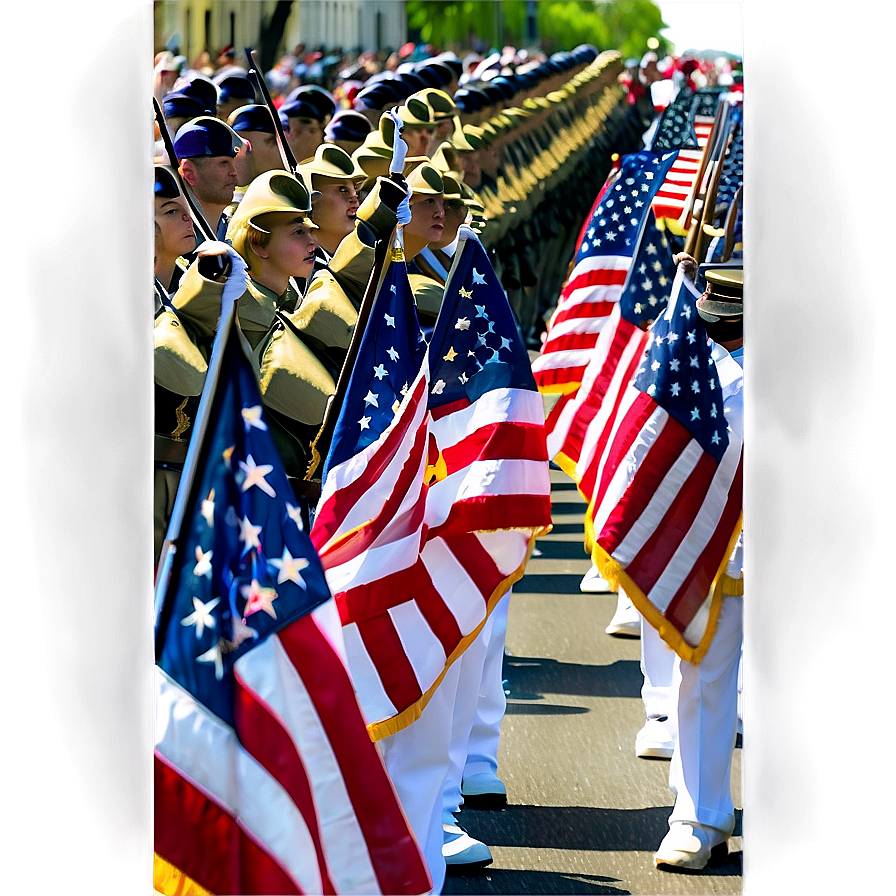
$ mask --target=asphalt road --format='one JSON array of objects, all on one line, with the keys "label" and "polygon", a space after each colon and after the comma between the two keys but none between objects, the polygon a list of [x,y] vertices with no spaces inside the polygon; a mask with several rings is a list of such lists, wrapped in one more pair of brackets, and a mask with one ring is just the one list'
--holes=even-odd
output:
[{"label": "asphalt road", "polygon": [[736,750],[731,783],[739,817],[727,863],[693,874],[661,872],[653,868],[652,855],[665,833],[673,799],[668,786],[668,761],[638,759],[634,752],[635,735],[643,723],[639,639],[612,637],[603,632],[616,607],[616,594],[581,594],[578,585],[590,564],[583,547],[584,502],[571,480],[561,471],[551,469],[554,530],[539,541],[524,578],[515,587],[510,602],[504,671],[509,693],[499,752],[499,773],[508,789],[508,807],[502,811],[462,810],[458,818],[471,834],[489,845],[495,862],[481,874],[447,878],[444,894],[742,894],[740,747]]}]

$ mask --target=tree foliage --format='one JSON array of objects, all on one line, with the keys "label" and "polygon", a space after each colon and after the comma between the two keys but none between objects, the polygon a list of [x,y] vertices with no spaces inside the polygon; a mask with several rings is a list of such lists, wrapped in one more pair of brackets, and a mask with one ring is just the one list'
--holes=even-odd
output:
[{"label": "tree foliage", "polygon": [[[582,43],[594,44],[599,50],[617,49],[626,57],[640,57],[647,49],[647,38],[654,37],[659,41],[658,54],[666,53],[669,44],[659,33],[665,26],[658,6],[648,0],[613,0],[609,3],[590,0],[541,0],[536,3],[537,41],[539,48],[548,53],[570,49]],[[503,2],[477,2],[465,0],[410,0],[406,4],[409,30],[423,42],[442,48],[489,50],[509,45],[520,47],[527,46],[526,27],[528,8],[527,0],[507,0]]]}]

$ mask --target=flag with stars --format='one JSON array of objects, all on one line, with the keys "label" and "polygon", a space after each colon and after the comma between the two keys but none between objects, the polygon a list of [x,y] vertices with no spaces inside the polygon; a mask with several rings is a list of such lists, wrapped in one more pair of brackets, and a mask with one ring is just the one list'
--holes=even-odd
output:
[{"label": "flag with stars", "polygon": [[550,487],[543,429],[544,411],[510,307],[478,238],[464,227],[440,313],[422,365],[393,419],[376,442],[365,447],[353,460],[330,466],[312,531],[340,610],[349,665],[372,738],[377,741],[411,725],[420,716],[450,667],[476,638],[496,602],[523,573],[534,536],[550,526]]},{"label": "flag with stars", "polygon": [[691,196],[700,186],[697,181],[703,156],[711,136],[722,91],[717,88],[702,88],[694,93],[685,94],[680,104],[668,107],[661,121],[652,148],[656,151],[678,150],[676,159],[652,201],[654,213],[663,226],[676,236],[687,236],[691,223],[691,216],[685,212]]},{"label": "flag with stars", "polygon": [[168,576],[158,582],[156,622],[156,732],[154,756],[155,889],[160,892],[263,893],[426,893],[432,888],[429,875],[376,748],[370,740],[342,655],[341,631],[326,580],[265,421],[258,384],[231,315],[217,383],[209,380],[210,417],[206,434],[191,447],[198,459]]},{"label": "flag with stars", "polygon": [[597,479],[609,475],[620,459],[613,436],[624,421],[632,395],[628,388],[639,365],[648,340],[648,327],[666,308],[675,274],[672,250],[665,234],[658,229],[652,210],[647,216],[634,264],[629,270],[621,298],[613,310],[609,323],[601,332],[591,360],[585,372],[582,385],[570,401],[553,409],[547,420],[549,456],[575,481],[586,500],[591,501]]},{"label": "flag with stars", "polygon": [[733,384],[742,381],[739,365],[732,361],[740,377],[720,376],[706,332],[695,309],[699,293],[679,266],[666,310],[651,326],[646,350],[629,388],[629,407],[615,437],[618,461],[612,474],[600,477],[585,517],[586,545],[602,575],[612,584],[620,584],[644,617],[682,658],[695,664],[704,656],[713,635],[721,600],[720,583],[740,533],[742,504],[742,427],[733,428],[726,419],[726,398]]},{"label": "flag with stars", "polygon": [[426,572],[420,557],[424,541],[425,476],[428,454],[427,394],[428,372],[405,261],[393,261],[384,274],[363,336],[325,466],[323,486],[311,532],[339,611],[348,663],[371,738],[377,741],[417,719],[444,667],[437,657],[414,654],[422,639],[414,624],[431,620],[438,631],[446,629],[439,614],[441,597]]},{"label": "flag with stars", "polygon": [[638,243],[638,238],[655,195],[676,159],[677,150],[660,155],[648,150],[624,156],[618,177],[608,189],[592,215],[574,260],[574,265],[549,322],[546,337],[539,356],[531,363],[538,388],[543,392],[569,395],[578,389],[598,338],[622,292]]}]

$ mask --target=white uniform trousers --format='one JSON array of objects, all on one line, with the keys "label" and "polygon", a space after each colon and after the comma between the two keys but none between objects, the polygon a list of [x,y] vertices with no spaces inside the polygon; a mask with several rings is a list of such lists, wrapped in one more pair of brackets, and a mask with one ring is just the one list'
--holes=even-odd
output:
[{"label": "white uniform trousers", "polygon": [[730,835],[734,828],[735,818],[730,784],[732,761],[736,738],[738,670],[743,636],[743,596],[726,596],[723,600],[715,634],[705,657],[698,665],[680,661],[681,680],[677,706],[678,741],[671,762],[669,782],[676,799],[669,822],[690,822],[715,828]]},{"label": "white uniform trousers", "polygon": [[470,645],[460,659],[460,673],[452,725],[449,766],[443,803],[444,813],[453,814],[460,808],[462,779],[473,774],[497,770],[497,751],[500,733],[500,724],[506,704],[503,686],[503,660],[509,598],[509,592],[499,600],[475,641]]},{"label": "white uniform trousers", "polygon": [[656,628],[649,623],[641,616],[641,658],[640,667],[644,678],[641,693],[647,719],[666,717],[669,720],[665,723],[670,732],[674,734],[676,723],[676,700],[680,678],[678,656],[661,638]]},{"label": "white uniform trousers", "polygon": [[460,673],[459,661],[455,661],[418,719],[405,729],[379,741],[385,765],[410,826],[417,840],[433,881],[433,893],[441,893],[447,869],[443,855],[442,803],[449,760],[449,742],[458,681]]},{"label": "white uniform trousers", "polygon": [[497,775],[500,728],[506,709],[506,695],[504,689],[503,664],[505,648],[509,606],[511,595],[510,591],[502,597],[493,610],[488,625],[491,630],[486,632],[486,652],[473,722],[470,732],[463,777],[489,772]]}]

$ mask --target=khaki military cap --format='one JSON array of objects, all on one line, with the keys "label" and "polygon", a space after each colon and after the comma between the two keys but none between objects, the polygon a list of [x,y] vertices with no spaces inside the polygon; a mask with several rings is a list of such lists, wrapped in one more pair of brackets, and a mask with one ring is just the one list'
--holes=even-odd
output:
[{"label": "khaki military cap", "polygon": [[349,154],[339,147],[325,143],[318,147],[313,158],[299,166],[299,172],[306,184],[311,184],[311,175],[318,175],[336,179],[362,180],[368,176],[364,168]]}]

